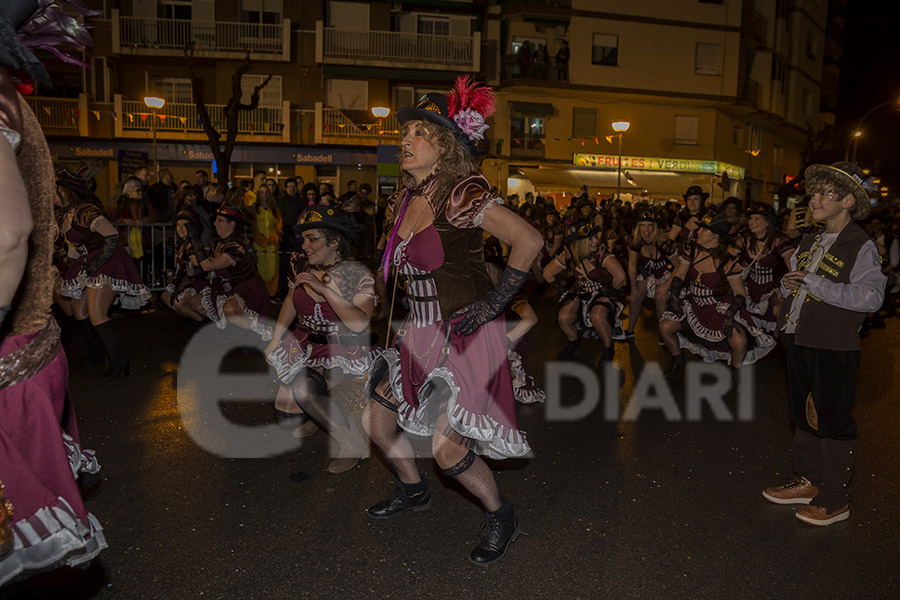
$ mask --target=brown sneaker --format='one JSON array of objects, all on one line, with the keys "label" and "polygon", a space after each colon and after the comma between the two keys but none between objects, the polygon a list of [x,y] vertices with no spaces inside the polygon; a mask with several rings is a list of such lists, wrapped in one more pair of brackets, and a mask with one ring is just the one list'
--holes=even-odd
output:
[{"label": "brown sneaker", "polygon": [[778,504],[809,504],[812,499],[818,494],[819,489],[804,477],[797,476],[782,486],[770,487],[763,491],[762,496],[771,502]]},{"label": "brown sneaker", "polygon": [[823,507],[812,505],[808,505],[801,508],[794,514],[797,518],[806,523],[817,526],[826,526],[849,518],[849,504],[848,504],[830,513]]}]

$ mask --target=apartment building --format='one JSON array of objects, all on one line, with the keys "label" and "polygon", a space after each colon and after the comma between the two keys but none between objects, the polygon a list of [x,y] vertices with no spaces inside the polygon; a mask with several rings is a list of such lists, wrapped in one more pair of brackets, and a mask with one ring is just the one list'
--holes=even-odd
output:
[{"label": "apartment building", "polygon": [[[623,197],[678,197],[691,183],[710,188],[727,172],[727,189],[715,192],[768,200],[785,178],[797,175],[808,136],[829,121],[819,110],[823,84],[837,75],[823,69],[828,19],[828,0],[518,0],[393,2],[338,0],[91,0],[103,15],[93,20],[95,47],[86,52],[89,72],[54,64],[55,89],[30,100],[60,164],[71,165],[90,158],[109,165],[100,189],[109,189],[132,165],[153,161],[174,171],[177,179],[191,179],[195,169],[215,170],[195,106],[185,47],[192,43],[194,70],[205,81],[201,92],[215,126],[222,127],[224,105],[231,94],[231,76],[249,51],[253,64],[241,87],[245,102],[255,85],[271,76],[255,110],[241,113],[231,176],[242,179],[261,167],[281,179],[295,175],[332,182],[340,192],[348,180],[367,181],[387,192],[396,184],[398,127],[394,111],[429,91],[445,91],[459,73],[472,73],[496,87],[498,100],[483,170],[491,181],[507,191],[531,189],[563,199],[585,184],[596,193],[612,194],[620,184]],[[166,100],[162,109],[148,107],[143,100],[150,95]],[[565,42],[570,56],[565,68],[555,59]],[[611,129],[613,120],[631,124],[621,137]]]}]

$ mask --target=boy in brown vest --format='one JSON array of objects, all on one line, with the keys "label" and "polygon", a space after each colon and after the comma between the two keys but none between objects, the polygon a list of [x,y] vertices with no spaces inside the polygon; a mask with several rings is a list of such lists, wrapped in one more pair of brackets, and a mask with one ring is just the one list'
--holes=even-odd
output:
[{"label": "boy in brown vest", "polygon": [[825,222],[825,228],[805,236],[791,258],[791,271],[782,278],[781,289],[786,298],[778,317],[779,329],[786,332],[792,420],[796,427],[792,444],[794,478],[783,486],[767,488],[762,495],[776,504],[804,504],[795,514],[797,518],[812,525],[825,526],[849,518],[849,489],[857,447],[856,423],[850,413],[854,399],[860,354],[859,329],[867,313],[876,310],[882,303],[886,279],[881,270],[876,246],[862,229],[852,221],[866,218],[871,207],[863,182],[864,175],[858,167],[845,161],[829,165],[812,165],[805,171],[812,218]]}]

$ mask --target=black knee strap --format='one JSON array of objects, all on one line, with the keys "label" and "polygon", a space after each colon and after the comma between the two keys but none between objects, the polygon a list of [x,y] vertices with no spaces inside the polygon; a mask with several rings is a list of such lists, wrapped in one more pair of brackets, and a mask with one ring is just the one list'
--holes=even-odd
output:
[{"label": "black knee strap", "polygon": [[371,366],[365,392],[369,396],[375,397],[375,388],[388,376],[388,368],[387,361],[382,357],[378,357]]},{"label": "black knee strap", "polygon": [[475,453],[470,449],[464,457],[456,464],[446,469],[443,469],[443,473],[448,476],[453,477],[459,476],[461,474],[471,467],[477,457]]},{"label": "black knee strap", "polygon": [[398,413],[398,407],[386,398],[380,394],[372,390],[370,397],[378,403],[385,407],[393,412]]}]

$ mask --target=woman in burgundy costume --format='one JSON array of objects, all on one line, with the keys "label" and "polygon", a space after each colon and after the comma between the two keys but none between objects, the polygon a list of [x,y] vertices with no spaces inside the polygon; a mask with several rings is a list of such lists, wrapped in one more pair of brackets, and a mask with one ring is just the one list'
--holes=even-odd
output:
[{"label": "woman in burgundy costume", "polygon": [[756,326],[751,314],[745,309],[746,293],[741,277],[741,268],[738,260],[728,252],[728,245],[735,243],[730,234],[732,225],[723,214],[713,217],[707,215],[699,223],[696,243],[692,244],[687,256],[681,258],[673,273],[666,309],[660,323],[660,334],[673,359],[671,368],[666,372],[666,377],[682,376],[685,362],[681,349],[685,348],[702,357],[705,362],[724,360],[737,369],[743,364],[752,364],[773,349],[776,340]]},{"label": "woman in burgundy costume", "polygon": [[[368,372],[371,362],[371,339],[367,332],[375,303],[374,277],[364,266],[349,259],[362,226],[351,215],[336,207],[313,205],[308,208],[293,232],[302,237],[302,254],[294,253],[291,258],[291,273],[287,286],[294,291],[285,298],[275,326],[273,337],[265,352],[268,360],[275,368],[282,387],[276,400],[276,415],[289,420],[298,412],[292,408],[299,407],[317,423],[325,428],[338,444],[340,450],[326,469],[331,473],[345,472],[355,467],[359,459],[368,455],[368,447],[350,425],[347,417],[329,396],[331,387],[349,377],[360,377]],[[293,407],[283,401],[289,398]]]},{"label": "woman in burgundy costume", "polygon": [[[423,96],[417,106],[398,110],[398,118],[402,124],[400,165],[403,188],[391,197],[397,216],[382,263],[384,277],[391,267],[406,281],[411,310],[390,346],[373,364],[369,380],[370,400],[362,418],[367,431],[397,473],[398,486],[391,498],[368,509],[371,518],[387,518],[409,510],[420,511],[430,506],[430,492],[416,465],[412,445],[396,426],[415,435],[432,436],[432,452],[439,466],[480,500],[486,512],[484,537],[469,557],[477,565],[487,565],[501,559],[520,530],[510,502],[501,496],[489,466],[478,454],[498,459],[524,456],[531,450],[516,421],[514,396],[507,354],[505,321],[499,317],[520,288],[543,243],[538,232],[492,197],[488,181],[477,172],[477,145],[487,128],[484,119],[494,111],[493,91],[460,76],[449,95],[430,93]],[[483,235],[485,230],[511,246],[508,265],[494,288],[483,263]]]},{"label": "woman in burgundy costume", "polygon": [[[147,303],[151,295],[142,281],[139,271],[122,243],[117,229],[108,221],[100,207],[92,203],[84,203],[74,206],[62,206],[65,213],[60,231],[67,242],[68,257],[73,260],[63,276],[59,288],[60,296],[71,299],[71,310],[75,319],[82,322],[88,318],[105,347],[109,362],[109,368],[103,376],[104,381],[129,375],[129,361],[119,345],[113,324],[108,315],[109,308],[115,303],[126,309],[135,310]],[[75,177],[64,172],[59,175],[61,181]]]},{"label": "woman in burgundy costume", "polygon": [[638,212],[635,228],[629,248],[628,273],[631,284],[628,328],[624,331],[622,340],[634,338],[634,330],[641,311],[642,303],[648,296],[654,298],[658,320],[664,312],[668,280],[678,253],[676,243],[668,238],[660,228],[657,214],[653,209],[645,208]]},{"label": "woman in burgundy costume", "polygon": [[51,46],[60,42],[82,46],[91,41],[84,28],[57,5],[35,0],[5,0],[0,3],[0,30],[5,32],[0,43],[0,177],[5,191],[0,197],[0,242],[0,466],[0,586],[35,572],[62,566],[85,565],[106,546],[101,526],[84,505],[75,478],[85,472],[96,473],[99,468],[91,452],[80,450],[74,411],[67,387],[68,364],[60,342],[60,330],[50,312],[56,272],[51,263],[58,231],[54,217],[55,180],[51,155],[39,123],[20,93],[32,93],[35,82],[50,89],[50,77],[27,45]]},{"label": "woman in burgundy costume", "polygon": [[561,360],[572,358],[580,350],[580,335],[597,336],[603,345],[603,353],[597,366],[613,361],[614,353],[612,337],[614,327],[621,327],[620,314],[622,310],[623,287],[625,280],[625,272],[618,260],[599,239],[600,231],[591,219],[578,221],[570,226],[566,238],[566,249],[555,257],[544,269],[544,278],[551,282],[565,269],[575,275],[574,285],[559,298],[558,322],[568,340],[568,344],[556,357]]},{"label": "woman in burgundy costume", "polygon": [[764,203],[755,203],[748,212],[748,225],[749,231],[738,240],[741,266],[744,270],[743,278],[747,293],[746,307],[757,326],[770,333],[775,331],[777,315],[783,301],[779,289],[782,276],[789,271],[789,261],[794,249],[789,237],[778,229],[777,214],[772,206]]},{"label": "woman in burgundy costume", "polygon": [[192,261],[206,272],[213,274],[211,284],[190,298],[186,313],[198,320],[206,317],[215,323],[219,329],[224,329],[229,322],[241,329],[253,331],[264,341],[272,339],[272,328],[262,320],[268,315],[270,297],[264,281],[257,272],[256,259],[243,235],[244,215],[239,207],[222,206],[217,210],[214,222],[215,235],[208,251],[204,248],[194,232],[190,233],[189,242]]},{"label": "woman in burgundy costume", "polygon": [[202,268],[191,259],[191,237],[196,239],[199,234],[201,223],[199,215],[190,209],[183,209],[177,213],[174,219],[176,237],[175,248],[175,270],[172,284],[168,285],[160,297],[163,304],[171,308],[178,313],[199,322],[203,318],[190,310],[190,299],[210,285],[209,277]]}]

